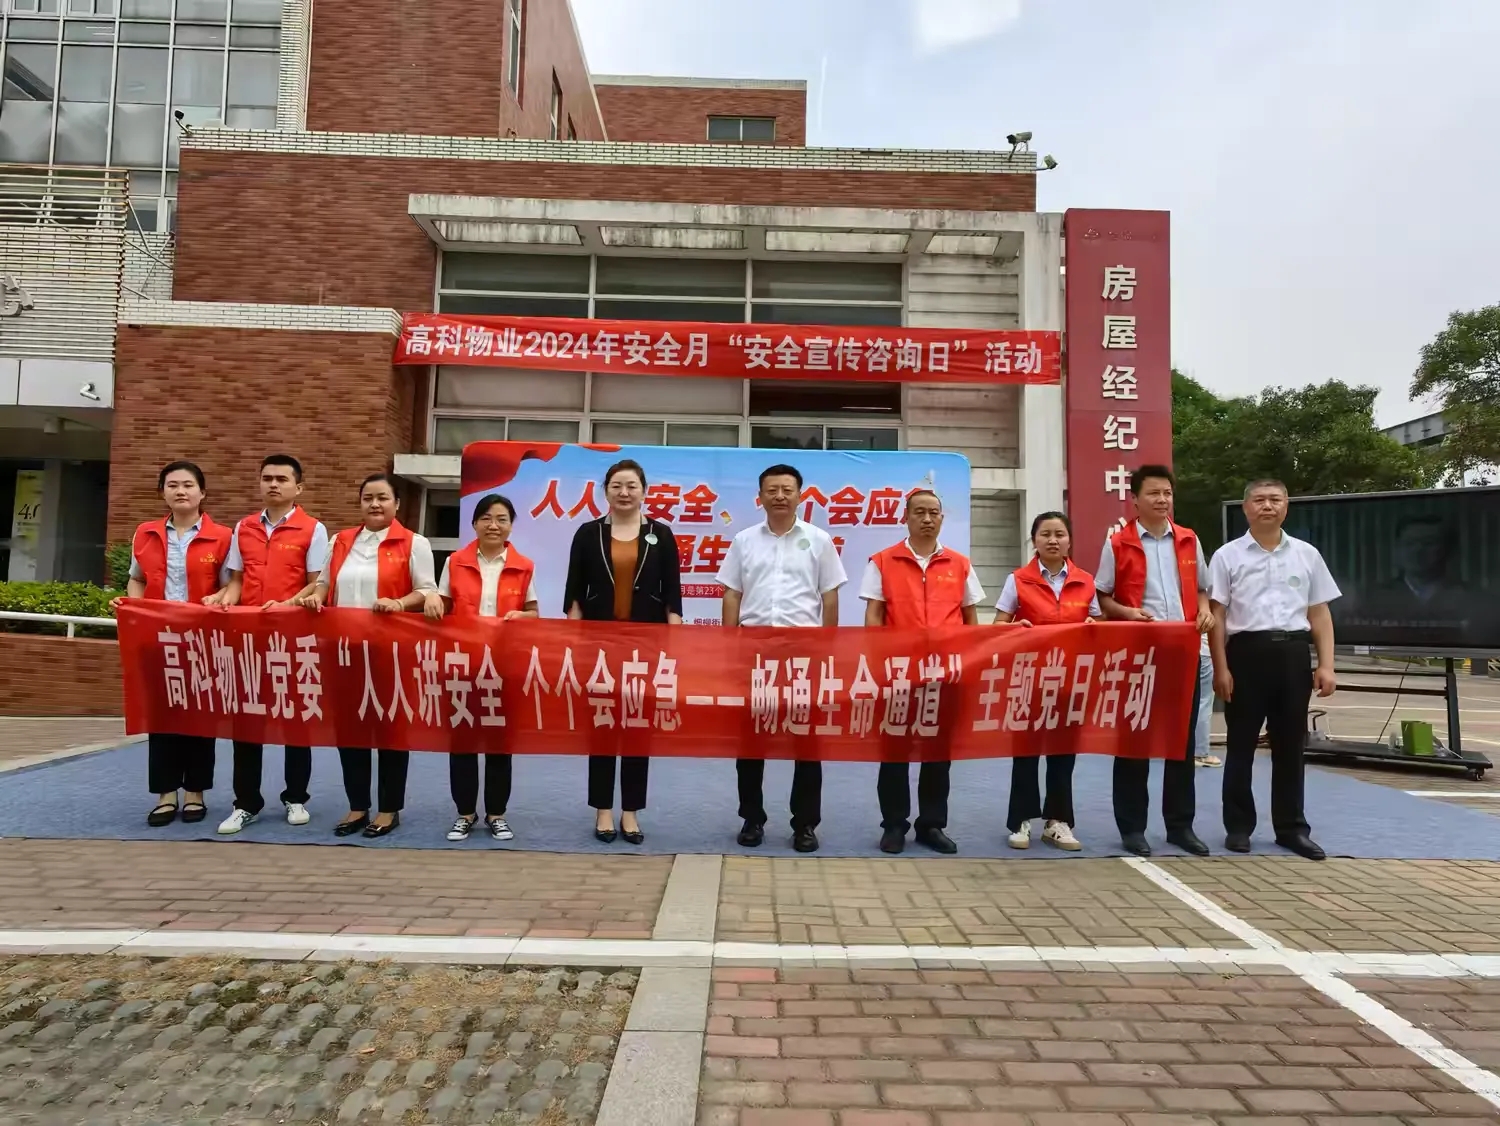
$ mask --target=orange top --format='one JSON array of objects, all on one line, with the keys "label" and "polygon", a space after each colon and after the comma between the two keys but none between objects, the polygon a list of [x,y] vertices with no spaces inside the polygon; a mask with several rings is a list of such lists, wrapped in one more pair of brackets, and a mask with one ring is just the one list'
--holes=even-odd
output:
[{"label": "orange top", "polygon": [[924,569],[905,541],[874,554],[872,560],[880,574],[885,607],[885,623],[898,629],[963,625],[963,598],[971,565],[965,555],[943,548],[935,552]]},{"label": "orange top", "polygon": [[1039,558],[1034,557],[1028,564],[1014,572],[1018,602],[1015,620],[1024,619],[1037,626],[1056,624],[1083,623],[1089,619],[1089,612],[1096,594],[1093,576],[1070,561],[1060,596],[1054,592],[1041,570]]},{"label": "orange top", "polygon": [[635,571],[639,554],[639,539],[633,538],[624,540],[611,537],[611,561],[614,583],[614,618],[618,621],[628,621],[631,617]]},{"label": "orange top", "polygon": [[[185,552],[186,576],[189,602],[200,603],[205,597],[218,591],[220,569],[228,556],[233,529],[213,522],[207,513],[201,513],[198,531]],[[142,572],[145,588],[143,598],[160,600],[165,598],[167,570],[167,530],[169,517],[142,523],[135,533],[132,550]]]}]

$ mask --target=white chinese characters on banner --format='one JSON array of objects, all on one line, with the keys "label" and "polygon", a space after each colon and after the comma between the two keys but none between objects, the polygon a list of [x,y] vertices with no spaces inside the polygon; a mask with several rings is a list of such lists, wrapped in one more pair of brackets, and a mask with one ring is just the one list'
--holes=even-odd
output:
[{"label": "white chinese characters on banner", "polygon": [[[1110,414],[1103,420],[1102,449],[1129,452],[1139,449],[1138,416]],[[1139,401],[1136,366],[1108,364],[1102,373],[1100,391],[1103,400]],[[1133,302],[1136,294],[1137,272],[1136,267],[1119,264],[1104,267],[1101,295],[1105,301]],[[1135,350],[1137,346],[1137,317],[1133,314],[1112,314],[1103,316],[1103,347],[1107,350]],[[1123,502],[1129,493],[1129,473],[1123,464],[1105,471],[1104,490]]]}]

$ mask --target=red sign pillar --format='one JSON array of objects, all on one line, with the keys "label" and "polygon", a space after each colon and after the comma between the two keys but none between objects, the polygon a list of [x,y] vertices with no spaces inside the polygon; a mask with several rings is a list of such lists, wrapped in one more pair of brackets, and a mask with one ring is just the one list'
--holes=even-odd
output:
[{"label": "red sign pillar", "polygon": [[1067,466],[1067,505],[1074,528],[1073,555],[1080,565],[1092,572],[1111,528],[1135,514],[1129,491],[1129,473],[1143,463],[1172,464],[1169,212],[1162,211],[1069,209],[1064,217],[1064,249],[1066,274],[1065,339]]}]

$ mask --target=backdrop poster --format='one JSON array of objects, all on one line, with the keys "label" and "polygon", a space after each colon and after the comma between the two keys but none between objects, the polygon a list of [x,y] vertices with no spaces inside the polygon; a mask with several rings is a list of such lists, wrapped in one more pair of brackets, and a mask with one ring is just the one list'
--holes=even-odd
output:
[{"label": "backdrop poster", "polygon": [[841,592],[840,622],[849,626],[863,623],[863,604],[857,595],[861,576],[869,556],[906,536],[902,518],[905,496],[916,487],[931,488],[942,498],[945,511],[943,545],[967,554],[970,549],[970,468],[967,459],[955,453],[919,451],[864,452],[695,447],[606,446],[513,442],[479,442],[465,447],[462,458],[461,543],[473,541],[473,507],[484,494],[500,493],[518,510],[513,543],[537,563],[536,584],[543,617],[562,617],[567,559],[576,528],[608,510],[601,477],[611,464],[626,457],[642,464],[648,480],[644,513],[671,526],[681,556],[685,621],[698,624],[718,624],[723,590],[716,578],[734,535],[763,519],[758,503],[758,474],[777,462],[794,465],[804,477],[801,518],[830,532],[850,580]]}]

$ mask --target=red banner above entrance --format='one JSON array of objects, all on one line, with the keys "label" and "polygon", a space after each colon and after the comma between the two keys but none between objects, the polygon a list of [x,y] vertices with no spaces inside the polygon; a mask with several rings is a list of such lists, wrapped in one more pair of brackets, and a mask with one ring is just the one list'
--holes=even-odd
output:
[{"label": "red banner above entrance", "polygon": [[439,364],[685,376],[837,381],[1056,384],[1060,383],[1060,338],[1057,332],[1041,331],[637,321],[430,314],[407,314],[393,361],[399,365]]}]

